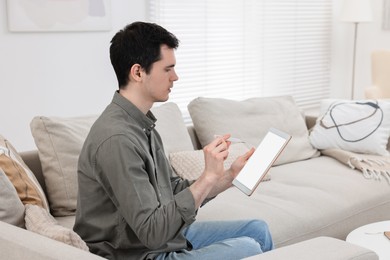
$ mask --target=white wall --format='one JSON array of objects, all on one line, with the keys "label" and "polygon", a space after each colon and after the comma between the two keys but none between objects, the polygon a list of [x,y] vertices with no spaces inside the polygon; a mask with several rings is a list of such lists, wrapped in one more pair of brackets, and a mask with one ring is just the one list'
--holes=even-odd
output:
[{"label": "white wall", "polygon": [[[110,64],[108,50],[110,41],[114,33],[130,22],[137,20],[145,20],[145,1],[129,0],[112,0],[112,30],[107,32],[53,33],[10,33],[7,28],[6,0],[0,0],[0,100],[1,104],[0,121],[0,134],[8,138],[19,151],[35,149],[35,145],[30,132],[29,124],[32,118],[37,115],[54,116],[75,116],[100,113],[110,101],[114,92],[117,88],[116,78]],[[332,0],[334,5],[331,74],[332,97],[346,98],[350,97],[351,70],[353,39],[353,25],[339,22],[339,16],[343,0]],[[372,0],[374,19],[372,23],[360,24],[358,37],[356,75],[356,98],[363,98],[363,88],[371,84],[370,59],[370,52],[375,49],[382,48],[390,49],[390,31],[382,31],[381,26],[383,0]]]},{"label": "white wall", "polygon": [[131,0],[112,0],[112,31],[100,32],[33,33],[12,33],[8,31],[6,4],[6,0],[0,0],[0,134],[10,140],[19,151],[35,149],[35,145],[30,131],[29,124],[32,118],[37,115],[54,116],[74,116],[100,113],[110,101],[117,86],[116,78],[109,59],[109,44],[111,39],[116,32],[130,22],[145,19],[145,1]]},{"label": "white wall", "polygon": [[[340,15],[343,1],[339,0],[333,0],[334,11],[332,33],[332,42],[331,83],[331,96],[337,98],[350,98],[351,93],[353,49],[354,27],[353,23],[340,22]],[[355,74],[355,99],[359,99],[364,98],[364,88],[371,86],[371,59],[370,55],[373,50],[378,49],[390,49],[390,30],[382,30],[383,0],[371,0],[373,15],[373,21],[369,23],[360,23],[358,26],[358,31]]]}]

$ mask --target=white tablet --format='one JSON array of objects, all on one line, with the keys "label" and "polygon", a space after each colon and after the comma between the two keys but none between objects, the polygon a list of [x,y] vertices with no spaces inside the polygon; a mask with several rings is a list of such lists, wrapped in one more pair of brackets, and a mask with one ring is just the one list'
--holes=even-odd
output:
[{"label": "white tablet", "polygon": [[258,185],[265,176],[270,168],[284,149],[292,136],[274,128],[270,128],[268,132],[263,139],[259,145],[256,149],[254,153],[249,159],[241,171],[236,177],[233,181],[233,185],[249,196],[252,194]]}]

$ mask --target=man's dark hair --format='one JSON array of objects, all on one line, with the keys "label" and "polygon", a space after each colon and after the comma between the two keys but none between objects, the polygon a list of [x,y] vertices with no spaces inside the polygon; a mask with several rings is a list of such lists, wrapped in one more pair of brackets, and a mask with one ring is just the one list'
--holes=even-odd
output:
[{"label": "man's dark hair", "polygon": [[126,86],[129,80],[128,75],[131,68],[134,64],[139,64],[144,69],[147,74],[150,72],[153,63],[161,59],[160,47],[163,43],[170,48],[175,49],[178,47],[179,43],[178,39],[164,28],[154,23],[139,22],[135,22],[126,26],[126,27],[115,34],[111,41],[110,54],[111,63],[115,71],[118,80],[119,88],[122,88]]}]

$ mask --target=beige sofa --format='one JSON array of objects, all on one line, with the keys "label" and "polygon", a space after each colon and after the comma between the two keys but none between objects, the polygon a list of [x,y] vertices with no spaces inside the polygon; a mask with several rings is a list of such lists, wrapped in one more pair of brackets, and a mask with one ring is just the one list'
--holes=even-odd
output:
[{"label": "beige sofa", "polygon": [[[374,252],[348,243],[344,241],[349,232],[363,224],[390,219],[390,186],[386,180],[373,180],[364,178],[361,172],[327,156],[321,155],[319,151],[310,145],[308,129],[314,126],[317,121],[312,117],[304,117],[291,97],[276,97],[272,98],[258,98],[240,102],[216,99],[196,99],[190,104],[189,109],[193,122],[193,126],[186,126],[179,109],[174,103],[168,103],[152,109],[158,120],[156,127],[165,143],[165,152],[170,159],[176,174],[189,178],[196,178],[202,166],[201,146],[216,134],[229,132],[245,141],[247,146],[254,146],[270,125],[292,134],[293,138],[285,152],[270,171],[270,180],[261,183],[253,195],[248,197],[234,187],[221,194],[200,209],[197,219],[201,221],[211,220],[262,219],[268,223],[275,243],[276,250],[251,259],[285,259],[289,255],[301,259],[326,259],[378,259]],[[31,123],[32,131],[38,150],[19,153],[35,175],[44,190],[50,205],[51,212],[60,224],[69,228],[73,227],[77,189],[76,176],[77,154],[88,131],[96,116],[77,118],[35,117]],[[0,256],[9,259],[20,259],[27,255],[29,259],[101,259],[81,250],[0,221]],[[232,146],[231,156],[243,151],[243,146]],[[62,189],[67,198],[60,198]]]}]

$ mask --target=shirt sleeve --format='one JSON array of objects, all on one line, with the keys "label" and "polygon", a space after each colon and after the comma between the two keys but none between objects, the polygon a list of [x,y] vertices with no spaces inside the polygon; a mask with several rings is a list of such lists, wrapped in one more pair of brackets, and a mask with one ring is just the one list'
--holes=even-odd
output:
[{"label": "shirt sleeve", "polygon": [[148,148],[131,140],[126,136],[122,135],[113,136],[100,146],[96,156],[96,169],[97,177],[126,222],[131,228],[141,242],[147,247],[153,249],[159,248],[171,240],[180,235],[183,228],[195,221],[196,212],[194,199],[188,187],[190,183],[180,183],[181,187],[175,187],[178,192],[174,194],[171,184],[169,165],[164,168],[159,170],[157,179],[155,162],[149,153]]}]

